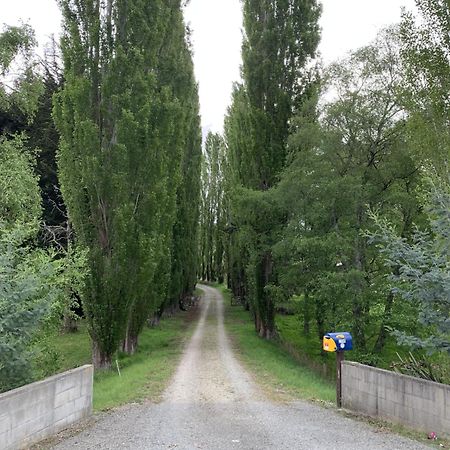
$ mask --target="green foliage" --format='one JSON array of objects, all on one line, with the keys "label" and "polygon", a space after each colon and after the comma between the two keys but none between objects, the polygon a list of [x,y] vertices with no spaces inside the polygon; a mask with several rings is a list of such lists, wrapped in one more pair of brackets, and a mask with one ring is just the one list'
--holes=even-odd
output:
[{"label": "green foliage", "polygon": [[75,231],[81,244],[89,249],[88,258],[90,271],[84,294],[84,306],[94,344],[94,363],[100,367],[108,367],[121,342],[126,351],[133,352],[137,344],[137,338],[147,319],[169,298],[175,298],[194,289],[196,267],[200,150],[197,88],[194,81],[191,56],[186,40],[180,1],[113,1],[93,4],[87,0],[75,3],[63,0],[60,4],[64,15],[65,29],[62,45],[65,65],[65,84],[55,103],[55,117],[61,137],[59,160],[62,190]]},{"label": "green foliage", "polygon": [[226,217],[225,203],[224,180],[226,167],[225,150],[225,144],[222,137],[218,134],[214,134],[210,132],[206,139],[202,171],[202,192],[201,215],[201,260],[200,276],[202,280],[223,282],[225,270],[224,263],[225,239]]},{"label": "green foliage", "polygon": [[[198,89],[195,79],[191,51],[188,43],[181,10],[177,9],[178,28],[182,25],[182,45],[180,51],[181,68],[177,69],[182,75],[173,80],[175,90],[183,108],[183,125],[181,139],[182,147],[180,181],[176,193],[176,213],[171,236],[171,256],[170,269],[166,272],[171,274],[164,306],[170,309],[176,309],[181,307],[184,299],[193,294],[197,280],[197,273],[200,261],[199,254],[199,232],[202,150]],[[178,7],[181,2],[177,2]]]},{"label": "green foliage", "polygon": [[17,240],[26,238],[36,233],[39,225],[38,221],[41,213],[40,198],[40,194],[37,185],[37,178],[33,172],[33,162],[31,156],[25,152],[23,137],[17,136],[10,140],[0,137],[0,172],[2,175],[0,178],[0,218],[2,226],[7,229],[13,229],[18,226],[21,227],[15,232],[20,235]]},{"label": "green foliage", "polygon": [[262,336],[269,338],[275,334],[273,286],[277,283],[277,271],[273,261],[272,248],[277,239],[283,218],[270,190],[275,186],[286,163],[289,128],[292,116],[311,95],[311,71],[306,68],[315,54],[320,35],[318,23],[321,9],[315,1],[295,1],[277,2],[270,0],[259,1],[247,0],[243,5],[245,35],[242,49],[243,63],[243,84],[234,86],[233,101],[225,126],[225,135],[228,148],[229,218],[229,283],[236,297],[243,297],[252,308],[257,332]]},{"label": "green foliage", "polygon": [[20,27],[14,26],[4,26],[4,30],[0,35],[0,69],[2,76],[5,76],[8,72],[14,60],[19,54],[24,57],[28,57],[33,49],[36,45],[36,41],[34,37],[34,32],[29,25],[24,25]]},{"label": "green foliage", "polygon": [[398,373],[420,378],[421,378],[440,383],[444,383],[447,377],[440,373],[441,371],[439,367],[437,367],[425,359],[418,360],[410,351],[407,356],[402,358],[398,353],[398,361],[394,362],[391,367]]},{"label": "green foliage", "polygon": [[410,126],[411,140],[415,145],[418,159],[430,167],[438,174],[445,177],[449,171],[450,135],[448,124],[448,118],[450,114],[450,100],[449,96],[450,86],[450,62],[449,58],[450,50],[449,30],[450,16],[450,10],[447,0],[415,0],[421,17],[417,21],[412,13],[405,12],[401,26],[402,56],[405,68],[405,73],[403,95],[406,107],[410,114]]},{"label": "green foliage", "polygon": [[0,138],[0,182],[1,186],[0,203],[0,333],[2,337],[0,344],[0,391],[11,389],[32,380],[34,376],[31,346],[33,340],[45,316],[49,313],[52,306],[59,298],[61,293],[57,280],[60,273],[60,264],[53,255],[33,247],[33,242],[39,229],[40,196],[36,178],[32,171],[31,158],[24,153],[23,141],[19,136],[8,141]]},{"label": "green foliage", "polygon": [[[83,258],[80,251],[72,251],[70,255],[61,255],[52,250],[45,250],[37,247],[42,209],[38,178],[35,174],[36,158],[38,151],[30,152],[27,134],[8,134],[6,129],[0,139],[0,333],[2,337],[0,344],[0,391],[11,389],[46,374],[50,364],[55,363],[55,355],[47,341],[42,338],[59,325],[60,317],[66,306],[71,293],[76,292],[82,282],[84,270]],[[35,43],[32,30],[27,26],[19,28],[9,27],[0,37],[0,51],[3,75],[7,76],[18,58],[33,85],[23,83],[22,72],[14,81],[14,88],[0,85],[3,113],[14,105],[20,110],[24,120],[20,127],[24,130],[26,121],[31,123],[37,106],[36,95],[41,93],[42,82],[32,63],[32,50]]]},{"label": "green foliage", "polygon": [[378,244],[387,265],[397,269],[390,278],[393,287],[394,293],[406,301],[416,304],[419,310],[418,319],[425,329],[425,335],[419,336],[412,336],[398,330],[394,332],[401,344],[406,344],[416,348],[424,348],[431,352],[440,351],[450,353],[450,325],[449,321],[450,313],[450,238],[449,234],[450,226],[450,191],[447,185],[442,185],[438,188],[434,188],[429,200],[430,231],[423,231],[416,229],[410,241],[398,236],[394,228],[374,215],[374,219],[379,229],[369,237]]},{"label": "green foliage", "polygon": [[57,284],[49,281],[58,275],[58,264],[46,254],[40,251],[33,251],[26,247],[15,242],[15,236],[0,228],[0,330],[2,337],[0,344],[0,391],[8,390],[33,380],[34,375],[32,358],[33,354],[30,349],[30,345],[44,317],[48,312],[51,304],[57,300],[60,294]]},{"label": "green foliage", "polygon": [[36,62],[33,52],[36,42],[32,28],[28,25],[23,25],[19,27],[13,26],[4,26],[4,30],[0,35],[0,75],[2,79],[0,82],[0,108],[6,111],[15,107],[31,121],[36,111],[38,100],[43,91],[43,86],[41,78],[37,71],[35,70]]},{"label": "green foliage", "polygon": [[369,205],[392,219],[406,237],[410,232],[412,218],[418,216],[417,187],[421,184],[410,148],[405,143],[404,111],[396,95],[401,78],[401,68],[395,30],[387,30],[372,44],[353,53],[345,60],[330,66],[324,75],[324,86],[331,95],[326,102],[322,101],[320,116],[312,98],[293,121],[294,130],[289,142],[291,163],[284,173],[276,193],[277,202],[283,206],[289,218],[280,240],[273,246],[277,264],[282,268],[279,282],[287,297],[304,294],[303,331],[309,333],[311,321],[315,319],[318,338],[331,329],[351,328],[360,353],[380,352],[384,344],[387,324],[392,318],[393,299],[388,295],[381,261],[375,249],[369,246],[361,233],[370,226]]}]

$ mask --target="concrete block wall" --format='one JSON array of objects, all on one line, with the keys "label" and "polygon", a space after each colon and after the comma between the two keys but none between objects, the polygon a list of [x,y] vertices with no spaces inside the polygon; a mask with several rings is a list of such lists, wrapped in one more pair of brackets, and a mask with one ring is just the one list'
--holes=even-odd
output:
[{"label": "concrete block wall", "polygon": [[0,395],[0,450],[13,450],[25,448],[54,434],[72,424],[92,414],[93,376],[93,368],[90,364],[31,384],[27,385]]},{"label": "concrete block wall", "polygon": [[402,424],[412,428],[428,432],[435,431],[438,435],[450,437],[450,386],[404,375],[352,362],[343,361],[342,366],[342,406],[347,409],[389,421]]}]

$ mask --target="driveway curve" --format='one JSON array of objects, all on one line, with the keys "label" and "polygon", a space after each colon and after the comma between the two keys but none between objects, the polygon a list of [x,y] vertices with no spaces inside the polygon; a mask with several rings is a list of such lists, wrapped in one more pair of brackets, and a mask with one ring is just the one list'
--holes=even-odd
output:
[{"label": "driveway curve", "polygon": [[367,424],[344,417],[335,411],[302,401],[297,401],[287,404],[278,404],[267,399],[233,354],[224,327],[222,295],[215,288],[200,286],[206,292],[201,301],[201,314],[195,331],[185,350],[178,369],[160,404],[147,403],[140,405],[131,405],[108,414],[89,428],[54,447],[59,450],[88,449],[138,449],[209,449],[213,450],[252,449],[358,450],[365,449],[407,450],[428,448],[414,441],[386,432],[381,432]]}]

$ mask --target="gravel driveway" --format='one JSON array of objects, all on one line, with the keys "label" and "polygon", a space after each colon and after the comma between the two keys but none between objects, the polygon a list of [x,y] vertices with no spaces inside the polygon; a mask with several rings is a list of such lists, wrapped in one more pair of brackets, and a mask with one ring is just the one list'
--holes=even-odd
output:
[{"label": "gravel driveway", "polygon": [[328,450],[375,449],[424,449],[428,448],[416,442],[385,432],[380,432],[366,424],[346,418],[334,411],[301,401],[285,404],[277,404],[268,400],[254,383],[232,353],[223,325],[223,298],[217,290],[204,286],[205,296],[202,301],[200,318],[195,332],[185,351],[178,369],[160,404],[131,405],[120,409],[102,418],[90,428],[53,448],[60,449],[219,449],[324,449]]}]

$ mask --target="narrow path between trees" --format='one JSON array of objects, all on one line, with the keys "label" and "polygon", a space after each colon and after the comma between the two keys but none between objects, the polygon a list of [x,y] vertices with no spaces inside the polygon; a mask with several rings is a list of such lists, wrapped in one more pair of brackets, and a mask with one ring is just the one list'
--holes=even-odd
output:
[{"label": "narrow path between trees", "polygon": [[100,420],[92,427],[58,445],[57,449],[224,449],[335,449],[344,450],[356,449],[425,449],[423,445],[389,433],[380,432],[366,424],[346,418],[334,411],[301,401],[285,404],[277,404],[269,401],[253,382],[249,374],[245,371],[232,352],[224,327],[223,310],[223,298],[217,290],[210,287],[200,286],[206,292],[201,304],[201,312],[197,328],[185,351],[177,371],[160,404],[131,405],[111,413]]}]

